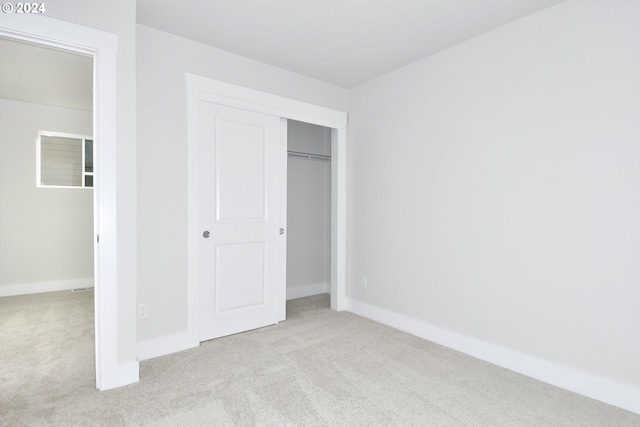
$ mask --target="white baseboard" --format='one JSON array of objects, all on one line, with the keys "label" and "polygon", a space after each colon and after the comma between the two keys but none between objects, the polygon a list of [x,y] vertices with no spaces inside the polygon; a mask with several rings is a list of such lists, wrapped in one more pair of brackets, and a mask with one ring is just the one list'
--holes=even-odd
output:
[{"label": "white baseboard", "polygon": [[140,361],[175,353],[195,347],[199,346],[199,342],[193,337],[185,331],[184,333],[179,333],[161,337],[139,341],[137,344],[137,359]]},{"label": "white baseboard", "polygon": [[98,389],[102,391],[108,390],[116,388],[135,383],[139,381],[139,365],[138,361],[131,361],[127,362],[121,363],[107,371],[112,375],[101,379]]},{"label": "white baseboard", "polygon": [[286,294],[286,299],[289,300],[326,293],[330,292],[330,283],[319,283],[315,284],[302,285],[298,286],[287,287]]},{"label": "white baseboard", "polygon": [[[194,337],[186,331],[183,333],[179,333],[161,337],[143,340],[139,341],[137,345],[137,359],[141,361],[174,353],[198,346],[199,344],[197,337]],[[287,288],[287,300],[330,292],[330,285],[325,283]]]},{"label": "white baseboard", "polygon": [[60,291],[84,288],[94,288],[94,280],[92,276],[87,278],[71,279],[42,282],[7,285],[0,285],[0,297],[23,295],[48,292]]},{"label": "white baseboard", "polygon": [[582,371],[518,352],[439,327],[419,320],[351,299],[346,300],[346,309],[351,312],[433,342],[453,349],[496,365],[573,392],[640,414],[640,388],[593,375]]}]

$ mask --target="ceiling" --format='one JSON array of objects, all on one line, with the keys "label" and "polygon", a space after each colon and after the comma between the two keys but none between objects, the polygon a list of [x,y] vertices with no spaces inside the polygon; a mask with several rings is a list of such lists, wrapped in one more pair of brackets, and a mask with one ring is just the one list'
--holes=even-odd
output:
[{"label": "ceiling", "polygon": [[137,0],[137,19],[138,23],[330,83],[345,88],[350,88],[483,33],[564,1],[560,0],[182,0],[178,3],[174,0]]},{"label": "ceiling", "polygon": [[61,50],[0,38],[0,61],[2,65],[0,69],[0,98],[5,99],[60,106],[77,109],[91,111],[93,107],[93,58]]},{"label": "ceiling", "polygon": [[[137,0],[137,19],[138,23],[333,84],[345,88],[351,88],[386,73],[503,25],[564,1],[560,0],[181,0],[179,4],[174,0]],[[0,38],[0,98],[61,106],[85,110],[92,110],[92,57]]]}]

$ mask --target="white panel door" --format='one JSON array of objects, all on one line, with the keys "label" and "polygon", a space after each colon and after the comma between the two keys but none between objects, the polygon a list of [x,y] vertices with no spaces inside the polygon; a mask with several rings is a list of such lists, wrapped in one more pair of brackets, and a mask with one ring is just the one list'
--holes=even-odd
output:
[{"label": "white panel door", "polygon": [[279,319],[279,299],[286,297],[279,292],[279,243],[282,238],[279,233],[280,195],[280,118],[273,116],[234,108],[199,100],[199,221],[202,235],[199,248],[199,340],[203,341],[277,323]]}]

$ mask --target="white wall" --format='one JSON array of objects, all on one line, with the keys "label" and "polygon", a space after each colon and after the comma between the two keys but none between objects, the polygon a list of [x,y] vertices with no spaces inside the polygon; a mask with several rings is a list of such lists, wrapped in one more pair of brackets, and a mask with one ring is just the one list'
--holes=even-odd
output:
[{"label": "white wall", "polygon": [[[416,331],[434,329],[493,350],[501,349],[570,369],[564,373],[583,373],[621,386],[630,385],[637,398],[640,385],[640,261],[640,58],[640,2],[624,0],[575,0],[566,2],[476,38],[350,90],[348,296],[357,310],[412,321]],[[359,285],[360,274],[368,276],[368,287]]]},{"label": "white wall", "polygon": [[139,353],[146,355],[179,350],[179,337],[187,331],[187,133],[185,73],[192,73],[334,109],[346,111],[347,91],[343,89],[159,31],[139,25],[137,29],[137,84],[138,106],[137,114],[138,174],[138,301],[149,303],[149,318],[138,321]]},{"label": "white wall", "polygon": [[[331,271],[330,266],[330,215],[331,211],[330,196],[331,163],[327,161],[319,161],[289,158],[287,164],[287,203],[287,300],[312,295],[330,292]],[[331,155],[331,129],[325,127],[289,120],[287,124],[288,150],[313,154]]]},{"label": "white wall", "polygon": [[93,286],[93,189],[36,188],[36,137],[39,130],[62,132],[92,136],[92,112],[0,99],[0,212],[0,296]]}]

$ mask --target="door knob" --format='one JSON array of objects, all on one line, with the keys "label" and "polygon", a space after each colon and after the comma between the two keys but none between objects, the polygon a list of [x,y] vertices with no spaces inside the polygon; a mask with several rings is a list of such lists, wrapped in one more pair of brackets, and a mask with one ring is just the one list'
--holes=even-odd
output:
[{"label": "door knob", "polygon": [[202,234],[204,238],[208,238],[210,237],[210,233],[207,229],[207,231],[204,231],[203,234]]}]

